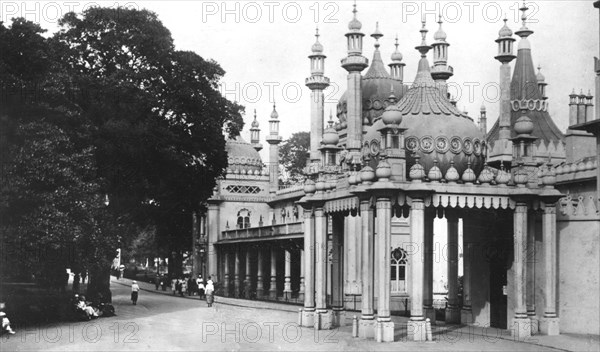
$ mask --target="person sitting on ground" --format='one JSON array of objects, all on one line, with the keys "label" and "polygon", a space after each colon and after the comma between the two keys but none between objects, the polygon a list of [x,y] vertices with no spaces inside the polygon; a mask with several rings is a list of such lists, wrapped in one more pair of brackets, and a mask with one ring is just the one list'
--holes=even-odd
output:
[{"label": "person sitting on ground", "polygon": [[86,301],[85,300],[85,296],[81,295],[80,297],[79,295],[79,301],[77,304],[77,308],[85,313],[88,319],[90,319],[98,317],[98,313],[92,306],[88,305]]},{"label": "person sitting on ground", "polygon": [[1,311],[0,312],[0,317],[1,321],[2,333],[6,332],[10,334],[15,334],[15,331],[11,329],[10,322],[5,312]]}]

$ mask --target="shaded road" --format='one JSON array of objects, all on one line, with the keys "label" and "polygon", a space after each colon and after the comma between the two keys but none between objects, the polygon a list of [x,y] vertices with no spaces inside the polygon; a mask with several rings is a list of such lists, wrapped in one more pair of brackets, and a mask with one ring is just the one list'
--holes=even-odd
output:
[{"label": "shaded road", "polygon": [[351,327],[344,327],[338,330],[316,332],[307,328],[300,328],[296,325],[297,313],[217,304],[209,309],[205,302],[195,299],[187,299],[141,290],[138,305],[134,306],[129,299],[130,287],[113,283],[113,300],[118,316],[102,318],[88,322],[63,323],[20,330],[8,339],[3,335],[0,344],[0,351],[30,351],[34,350],[55,351],[187,351],[196,350],[205,351],[256,350],[267,351],[280,350],[287,351],[322,350],[341,351],[354,350],[358,351],[371,350],[382,351],[389,350],[474,351],[485,350],[526,351],[557,350],[540,346],[501,339],[484,339],[480,336],[458,336],[453,344],[438,336],[439,341],[431,343],[399,342],[382,344],[351,338]]}]

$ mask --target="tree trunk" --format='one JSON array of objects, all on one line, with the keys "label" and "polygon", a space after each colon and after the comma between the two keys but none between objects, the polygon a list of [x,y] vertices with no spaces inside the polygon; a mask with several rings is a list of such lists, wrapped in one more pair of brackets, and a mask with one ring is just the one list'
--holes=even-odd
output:
[{"label": "tree trunk", "polygon": [[91,269],[88,281],[87,291],[86,294],[90,300],[100,294],[104,302],[112,303],[112,294],[110,290],[110,267],[106,267],[98,268]]}]

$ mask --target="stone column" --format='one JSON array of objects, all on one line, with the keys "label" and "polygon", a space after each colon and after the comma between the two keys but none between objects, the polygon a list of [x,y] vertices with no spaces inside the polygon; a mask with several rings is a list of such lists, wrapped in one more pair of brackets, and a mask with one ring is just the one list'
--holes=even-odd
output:
[{"label": "stone column", "polygon": [[236,248],[235,254],[235,258],[234,279],[234,297],[239,298],[240,296],[241,287],[240,282],[240,252],[239,248]]},{"label": "stone column", "polygon": [[304,307],[302,311],[302,326],[309,327],[314,326],[315,300],[315,220],[313,214],[313,209],[305,209],[303,213],[304,217],[304,285],[305,289],[304,296]]},{"label": "stone column", "polygon": [[374,315],[374,223],[374,212],[369,198],[366,199],[361,199],[360,205],[361,209],[362,233],[361,237],[362,245],[361,267],[362,285],[361,310],[361,317],[359,325],[359,337],[364,339],[369,338],[375,338],[374,327],[375,322]]},{"label": "stone column", "polygon": [[327,218],[322,207],[317,207],[315,210],[315,245],[316,249],[315,258],[315,292],[316,314],[320,314],[320,325],[316,328],[323,329],[330,329],[332,326],[332,316],[331,312],[327,310],[327,264],[328,260],[327,251]]},{"label": "stone column", "polygon": [[245,274],[244,287],[245,297],[248,299],[252,297],[251,292],[252,283],[251,282],[251,273],[250,256],[251,252],[247,249],[245,259],[246,259],[245,264]]},{"label": "stone column", "polygon": [[424,234],[424,246],[423,250],[424,258],[424,271],[425,275],[424,280],[424,295],[423,306],[425,318],[429,318],[432,324],[435,324],[436,319],[433,304],[433,254],[434,249],[433,238],[433,230],[435,214],[434,212],[426,212]]},{"label": "stone column", "polygon": [[461,311],[461,323],[466,324],[471,324],[474,322],[471,303],[471,266],[474,248],[473,244],[465,242],[463,252],[463,305]]},{"label": "stone column", "polygon": [[257,287],[256,292],[257,298],[262,298],[264,294],[264,288],[263,267],[264,265],[263,260],[263,251],[259,248],[257,251]]},{"label": "stone column", "polygon": [[527,279],[526,290],[526,300],[527,314],[531,324],[531,331],[532,335],[538,334],[539,328],[539,322],[536,315],[535,294],[535,279],[536,249],[535,237],[536,227],[536,215],[534,211],[530,211],[528,215],[527,243],[526,262],[526,275]]},{"label": "stone column", "polygon": [[225,298],[230,296],[230,289],[229,285],[230,281],[229,266],[229,254],[224,248],[222,252],[223,253],[224,261],[224,268],[223,272],[224,276],[224,280],[223,284],[224,294]]},{"label": "stone column", "polygon": [[302,301],[304,300],[305,288],[305,281],[304,283],[305,278],[304,277],[305,275],[304,270],[305,272],[304,254],[304,250],[300,248],[300,279],[298,296],[298,300]]},{"label": "stone column", "polygon": [[527,316],[526,299],[526,279],[527,229],[527,204],[523,202],[517,202],[514,214],[514,253],[512,267],[514,271],[514,286],[513,290],[514,300],[514,313],[513,326],[508,328],[513,330],[513,336],[519,339],[531,336],[531,327],[529,319]]},{"label": "stone column", "polygon": [[[426,341],[426,327],[423,309],[423,291],[424,265],[420,253],[410,255],[411,271],[411,317],[408,323],[407,328],[408,338],[415,341]],[[424,241],[424,227],[425,223],[424,202],[422,198],[413,198],[410,214],[411,242],[415,246],[422,248]]]},{"label": "stone column", "polygon": [[447,269],[448,285],[448,307],[447,305],[445,320],[446,324],[460,324],[460,310],[458,298],[458,222],[458,216],[449,211],[448,211],[446,216],[447,220],[447,257],[448,265]]},{"label": "stone column", "polygon": [[339,327],[345,325],[344,299],[343,282],[343,268],[344,264],[343,255],[343,236],[344,218],[337,216],[332,218],[332,269],[331,273],[332,281],[332,294],[333,326]]},{"label": "stone column", "polygon": [[543,216],[543,226],[542,230],[543,234],[544,282],[544,314],[539,323],[539,328],[541,333],[547,335],[557,335],[560,333],[559,324],[559,319],[556,313],[556,281],[557,251],[556,228],[556,204],[546,204]]},{"label": "stone column", "polygon": [[285,250],[284,269],[285,270],[284,275],[285,275],[284,282],[284,296],[285,300],[289,300],[291,297],[292,290],[291,289],[291,253],[289,250]]},{"label": "stone column", "polygon": [[375,340],[378,342],[394,342],[394,324],[391,320],[390,309],[390,293],[391,283],[390,279],[391,271],[390,265],[391,261],[391,255],[390,251],[391,243],[391,198],[383,196],[378,196],[376,201],[377,213],[377,229],[378,237],[377,244],[380,256],[377,260],[378,286],[377,322],[375,329]]},{"label": "stone column", "polygon": [[271,277],[270,280],[269,297],[272,301],[277,299],[276,274],[277,276],[276,257],[276,249],[272,247],[271,248],[271,257],[270,266],[271,268],[270,273]]},{"label": "stone column", "polygon": [[217,262],[217,249],[215,244],[219,239],[219,235],[221,230],[220,225],[219,216],[220,218],[220,211],[219,204],[214,204],[212,203],[208,205],[207,224],[207,231],[208,235],[207,244],[207,255],[208,259],[207,263],[208,265],[207,272],[210,277],[216,282],[218,281]]}]

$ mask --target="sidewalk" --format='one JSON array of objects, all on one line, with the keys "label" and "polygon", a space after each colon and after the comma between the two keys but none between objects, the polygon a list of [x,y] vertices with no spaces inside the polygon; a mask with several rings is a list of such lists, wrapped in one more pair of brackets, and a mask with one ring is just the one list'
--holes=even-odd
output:
[{"label": "sidewalk", "polygon": [[[515,341],[509,330],[498,329],[489,327],[483,327],[460,325],[446,325],[440,324],[432,326],[434,342],[441,348],[444,344],[451,344],[461,339],[467,339],[474,342],[478,341],[487,345],[499,340]],[[535,335],[517,342],[531,345],[565,351],[600,351],[600,336],[591,335],[562,334],[557,336],[551,336]],[[283,311],[297,314],[301,307],[297,305],[274,302],[230,298],[215,296],[215,302],[220,304],[250,308]],[[354,315],[360,318],[360,312],[346,311],[346,325],[337,329],[338,336],[352,340],[352,319]],[[392,320],[396,325],[396,341],[405,341],[408,317],[392,316]],[[138,281],[140,288],[145,291],[181,298],[199,300],[198,296],[185,296],[173,295],[169,287],[166,291],[156,290],[153,284]],[[118,279],[111,277],[111,284],[117,284],[125,286],[131,286],[131,279]]]}]

